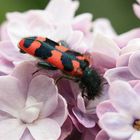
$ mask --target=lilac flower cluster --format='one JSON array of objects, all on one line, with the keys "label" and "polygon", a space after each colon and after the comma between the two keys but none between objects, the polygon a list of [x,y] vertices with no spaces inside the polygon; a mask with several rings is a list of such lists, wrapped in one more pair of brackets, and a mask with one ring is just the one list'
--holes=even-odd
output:
[{"label": "lilac flower cluster", "polygon": [[[8,13],[6,15],[7,20],[0,26],[0,139],[5,140],[90,140],[140,140],[140,74],[140,28],[136,28],[123,34],[118,35],[112,27],[108,19],[102,18],[94,20],[91,13],[85,13],[75,16],[75,13],[79,6],[79,1],[65,0],[51,0],[44,10],[32,10],[22,13],[18,12]],[[17,44],[24,37],[28,37],[31,36],[41,36],[49,38],[57,42],[62,41],[66,42],[69,48],[70,49],[79,52],[83,54],[86,53],[90,54],[91,60],[90,65],[96,69],[97,69],[107,82],[103,87],[102,95],[94,100],[89,100],[81,96],[81,91],[76,83],[70,80],[62,79],[57,84],[53,83],[60,73],[58,70],[54,72],[47,70],[42,70],[33,74],[34,72],[38,70],[37,64],[38,60],[26,54],[20,53]],[[132,5],[137,18],[140,18],[140,0],[137,0],[137,4]]]}]

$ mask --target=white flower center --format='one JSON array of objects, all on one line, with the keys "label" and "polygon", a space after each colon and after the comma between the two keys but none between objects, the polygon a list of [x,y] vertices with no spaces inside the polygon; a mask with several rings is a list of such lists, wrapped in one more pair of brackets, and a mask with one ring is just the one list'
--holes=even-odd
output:
[{"label": "white flower center", "polygon": [[40,112],[40,111],[42,107],[43,103],[41,103],[33,102],[35,103],[31,102],[29,103],[29,99],[31,101],[29,98],[28,102],[26,102],[26,105],[19,114],[19,119],[25,123],[32,123],[36,120],[38,119]]}]

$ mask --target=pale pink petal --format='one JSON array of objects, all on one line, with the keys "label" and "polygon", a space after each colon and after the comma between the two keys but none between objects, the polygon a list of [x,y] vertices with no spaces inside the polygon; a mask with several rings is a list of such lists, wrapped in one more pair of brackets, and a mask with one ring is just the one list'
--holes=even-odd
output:
[{"label": "pale pink petal", "polygon": [[137,93],[138,94],[140,95],[140,81],[136,81],[136,84],[134,85],[134,89]]},{"label": "pale pink petal", "polygon": [[[7,74],[11,73],[15,66],[14,65],[12,62],[3,57],[3,56],[0,52],[0,73],[6,74]],[[1,74],[1,75],[2,75],[3,74]]]},{"label": "pale pink petal", "polygon": [[9,22],[6,22],[2,23],[0,30],[0,40],[9,40],[10,39],[8,35],[7,28],[7,23]]},{"label": "pale pink petal", "polygon": [[15,20],[13,21],[17,20],[15,21],[22,20],[24,17],[24,21],[27,17],[25,16],[27,16],[27,12],[23,12],[25,13],[23,14],[19,12],[8,12],[7,14],[6,12],[6,17],[8,21],[11,21]]},{"label": "pale pink petal", "polygon": [[59,137],[61,133],[61,131],[60,127],[57,122],[51,119],[47,118],[48,119],[44,119],[36,121],[35,123],[27,126],[31,134],[35,140],[57,140]]},{"label": "pale pink petal", "polygon": [[114,38],[115,42],[117,43],[120,48],[122,48],[126,46],[130,40],[137,38],[139,38],[140,36],[140,28],[135,28],[137,29],[133,29],[127,32],[123,33],[118,36]]},{"label": "pale pink petal", "polygon": [[[32,36],[34,36],[38,35],[46,37],[46,36],[49,37],[51,37],[47,35],[52,34],[53,34],[54,29],[53,22],[54,22],[53,19],[52,14],[51,16],[48,12],[47,14],[44,10],[29,10],[31,11],[27,12],[26,20],[22,20],[26,23],[24,23],[25,28],[29,29],[28,30],[28,34],[32,34]],[[32,32],[30,32],[30,28],[32,28]],[[46,18],[43,17],[48,17]],[[25,15],[24,13],[23,15]],[[50,33],[51,32],[53,33]]]},{"label": "pale pink petal", "polygon": [[84,103],[84,98],[79,94],[77,97],[77,106],[79,109],[81,111],[85,113],[86,113],[85,102]]},{"label": "pale pink petal", "polygon": [[98,117],[100,118],[107,112],[116,112],[116,110],[113,106],[109,100],[102,102],[97,106],[96,111]]},{"label": "pale pink petal", "polygon": [[126,114],[131,114],[128,116],[139,118],[140,116],[140,112],[138,110],[140,107],[140,103],[139,105],[140,99],[138,94],[137,96],[137,94],[128,83],[123,81],[118,80],[114,82],[113,82],[110,87],[109,91],[110,99],[113,104],[113,105],[116,109],[117,110],[120,112],[124,112]]},{"label": "pale pink petal", "polygon": [[24,132],[24,134],[22,136],[20,140],[35,140],[31,135],[31,134],[27,128]]},{"label": "pale pink petal", "polygon": [[24,131],[26,127],[23,123],[18,120],[14,119],[9,119],[1,121],[0,122],[0,139],[7,140],[20,140],[21,137],[24,132]]},{"label": "pale pink petal", "polygon": [[24,60],[26,58],[25,55],[21,54],[19,51],[18,46],[16,49],[15,46],[13,46],[12,42],[8,40],[6,41],[2,41],[0,44],[0,52],[2,55],[3,56],[8,60],[11,61],[15,61],[13,60],[17,61],[21,60],[20,61],[23,59]]},{"label": "pale pink petal", "polygon": [[105,36],[100,33],[97,33],[95,36],[94,41],[93,48],[92,46],[91,52],[92,56],[91,54],[92,65],[96,65],[94,66],[98,68],[101,67],[106,68],[110,68],[114,67],[116,63],[116,59],[118,58],[120,50],[113,40],[112,40]]},{"label": "pale pink petal", "polygon": [[16,66],[16,67],[13,71],[11,75],[15,77],[20,80],[20,81],[22,85],[23,95],[26,99],[27,98],[27,94],[29,86],[30,83],[32,78],[34,77],[33,73],[37,70],[36,64],[38,63],[36,62],[37,63],[30,61],[26,61]]},{"label": "pale pink petal", "polygon": [[85,14],[81,14],[75,17],[72,24],[74,30],[79,30],[86,34],[88,31],[89,33],[90,28],[91,30],[92,24],[92,14],[88,13],[83,13]]},{"label": "pale pink petal", "polygon": [[137,131],[131,136],[130,140],[140,140],[140,132],[138,131]]},{"label": "pale pink petal", "polygon": [[135,38],[137,39],[130,40],[127,45],[127,46],[121,49],[121,55],[127,53],[132,53],[137,51],[140,50],[140,38]]},{"label": "pale pink petal", "polygon": [[109,112],[105,114],[101,117],[101,118],[99,123],[102,128],[108,133],[108,135],[114,138],[122,139],[125,138],[129,138],[130,135],[135,131],[132,126],[130,118],[129,118],[125,116],[123,116],[117,113]]},{"label": "pale pink petal", "polygon": [[136,80],[137,78],[133,76],[131,72],[129,71],[128,67],[119,67],[115,68],[107,70],[105,74],[104,75],[105,79],[109,82],[107,83],[110,83],[116,80],[124,80],[125,81]]},{"label": "pale pink petal", "polygon": [[51,39],[55,40],[57,42],[62,41],[60,40],[66,41],[68,41],[66,40],[70,37],[68,36],[71,36],[73,31],[72,28],[70,24],[67,24],[63,23],[65,24],[60,24],[58,28],[56,29],[54,34],[52,35]]},{"label": "pale pink petal", "polygon": [[72,110],[75,116],[79,122],[87,128],[91,128],[95,126],[96,117],[92,114],[93,115],[87,114],[86,114],[82,112],[77,108],[73,108]]},{"label": "pale pink petal", "polygon": [[1,88],[0,93],[0,110],[4,111],[14,116],[18,116],[18,111],[19,111],[24,107],[25,103],[25,98],[23,96],[21,87],[19,82],[15,77],[9,76],[1,76],[0,79],[0,90]]},{"label": "pale pink petal", "polygon": [[73,125],[71,119],[70,118],[66,118],[68,119],[66,120],[61,128],[61,135],[58,140],[63,140],[69,135],[70,135],[73,129]]},{"label": "pale pink petal", "polygon": [[139,19],[140,17],[140,5],[136,4],[133,4],[133,9],[135,14]]},{"label": "pale pink petal", "polygon": [[[15,47],[17,47],[17,45],[21,39],[22,38],[27,37],[25,36],[30,36],[32,32],[31,31],[29,35],[28,30],[29,29],[25,28],[25,24],[20,22],[20,19],[17,23],[17,21],[9,22],[7,26],[8,36],[9,34],[10,39]],[[23,20],[22,18],[21,22]],[[20,33],[19,31],[20,29]]]},{"label": "pale pink petal", "polygon": [[140,60],[140,51],[137,52],[131,55],[129,60],[128,67],[130,71],[135,77],[140,78],[140,64],[139,66]]},{"label": "pale pink petal", "polygon": [[127,54],[120,55],[117,60],[116,63],[116,67],[119,67],[128,66],[129,59],[131,55],[131,53],[125,53]]},{"label": "pale pink petal", "polygon": [[74,47],[81,43],[81,42],[83,38],[83,33],[80,31],[73,31],[71,35],[68,39],[67,42],[73,47],[70,49],[76,49]]},{"label": "pale pink petal", "polygon": [[13,116],[8,113],[5,112],[0,110],[0,121],[5,120],[11,118],[13,118]]},{"label": "pale pink petal", "polygon": [[100,33],[96,33],[94,39],[93,50],[91,51],[95,52],[102,53],[107,56],[109,56],[113,59],[115,59],[119,56],[120,50],[116,43],[108,37],[107,37],[104,35]]},{"label": "pale pink petal", "polygon": [[140,4],[140,0],[136,0],[139,4]]},{"label": "pale pink petal", "polygon": [[48,117],[54,120],[61,126],[62,126],[62,125],[66,119],[68,115],[67,104],[64,98],[60,95],[58,95],[58,104],[56,109],[53,114],[52,114]]},{"label": "pale pink petal", "polygon": [[[32,36],[39,36],[50,37],[50,35],[54,34],[54,28],[51,21],[50,16],[43,11],[37,11],[39,10],[33,11],[32,10],[28,12],[27,13],[19,14],[20,15],[17,19],[19,20],[13,20],[8,23],[7,28],[9,36],[11,40],[15,46],[16,48],[18,43],[21,39],[22,38]],[[32,27],[32,32],[30,32],[30,30]],[[48,18],[43,18],[46,16]],[[20,33],[19,31],[20,29]]]},{"label": "pale pink petal", "polygon": [[112,26],[110,21],[108,19],[104,18],[101,18],[94,20],[93,25],[93,31],[96,32],[100,32],[111,38],[115,37],[116,35],[116,33]]},{"label": "pale pink petal", "polygon": [[133,81],[128,81],[128,82],[135,90],[135,87],[138,83],[139,85],[139,80],[131,80]]},{"label": "pale pink petal", "polygon": [[[57,108],[58,102],[58,91],[55,84],[54,85],[54,81],[50,78],[46,77],[48,76],[43,75],[39,75],[32,79],[32,80],[29,86],[28,94],[28,98],[33,97],[37,102],[43,102],[44,104],[42,109],[40,115],[41,118],[49,115]],[[27,98],[27,103],[28,101],[28,100]],[[38,87],[39,85],[39,89]]]},{"label": "pale pink petal", "polygon": [[97,68],[101,69],[106,68],[111,68],[115,67],[116,61],[117,60],[113,59],[108,55],[109,56],[106,55],[102,52],[93,52],[91,56],[91,61],[92,65],[96,67]]},{"label": "pale pink petal", "polygon": [[80,31],[73,31],[71,35],[68,39],[67,41],[70,46],[70,50],[71,49],[75,51],[79,52],[83,54],[84,53],[88,50],[88,46],[87,45],[84,41],[84,37],[82,32]]},{"label": "pale pink petal", "polygon": [[70,21],[73,17],[79,5],[79,2],[78,1],[64,0],[59,1],[61,0],[53,0],[47,5],[46,10],[46,12],[48,12],[52,14],[55,18],[56,21],[59,22],[63,21],[65,22]]}]

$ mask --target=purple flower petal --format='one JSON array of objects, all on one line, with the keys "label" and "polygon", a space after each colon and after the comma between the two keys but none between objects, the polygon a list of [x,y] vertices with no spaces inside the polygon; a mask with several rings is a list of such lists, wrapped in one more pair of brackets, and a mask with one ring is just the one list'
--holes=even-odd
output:
[{"label": "purple flower petal", "polygon": [[131,125],[132,121],[131,123],[132,120],[129,118],[125,116],[119,114],[117,113],[109,112],[105,114],[104,114],[100,120],[100,122],[99,122],[101,126],[109,135],[110,136],[114,138],[122,139],[129,138],[130,135],[131,137],[131,134],[135,131]]},{"label": "purple flower petal", "polygon": [[140,64],[139,66],[140,58],[140,51],[138,52],[137,52],[130,56],[129,63],[128,62],[128,67],[130,71],[135,77],[140,78]]},{"label": "purple flower petal", "polygon": [[94,20],[93,24],[93,28],[94,32],[99,32],[106,35],[107,36],[111,38],[116,37],[116,33],[112,26],[111,27],[111,23],[108,19],[104,18],[101,18]]},{"label": "purple flower petal", "polygon": [[60,95],[59,94],[58,103],[58,104],[55,112],[48,117],[51,118],[54,120],[56,120],[57,124],[58,123],[61,127],[62,125],[66,119],[68,115],[67,104],[64,98]]},{"label": "purple flower petal", "polygon": [[96,109],[97,115],[100,119],[105,113],[110,112],[116,112],[116,110],[112,105],[110,101],[109,100],[107,101],[101,102],[97,107]]},{"label": "purple flower petal", "polygon": [[30,83],[33,77],[33,74],[37,69],[35,62],[29,61],[25,62],[24,62],[17,66],[13,71],[11,75],[17,78],[18,80],[19,78],[22,85],[23,95],[26,99],[27,97],[27,93],[29,86]]},{"label": "purple flower petal", "polygon": [[86,34],[87,33],[88,33],[92,26],[92,14],[88,13],[84,13],[84,14],[79,15],[74,18],[72,25],[74,30],[79,30]]},{"label": "purple flower petal", "polygon": [[55,36],[54,34],[52,38],[53,39],[58,42],[59,41],[63,40],[66,41],[67,41],[67,40],[69,37],[69,35],[70,37],[73,31],[72,28],[70,24],[60,24],[59,27],[58,26],[55,32]]},{"label": "purple flower petal", "polygon": [[[14,68],[14,64],[10,61],[3,57],[3,55],[0,53],[0,73],[2,76],[3,74],[8,74],[11,73]],[[2,74],[2,73],[4,73]]]},{"label": "purple flower petal", "polygon": [[20,140],[35,140],[31,135],[28,129],[27,128],[24,132],[24,133],[21,138]]},{"label": "purple flower petal", "polygon": [[5,22],[1,25],[0,32],[0,40],[9,40],[10,39],[7,31],[7,23],[9,22]]},{"label": "purple flower petal", "polygon": [[31,125],[29,125],[27,126],[30,132],[34,139],[41,140],[49,140],[53,139],[54,140],[58,139],[61,133],[61,131],[60,127],[57,122],[51,119],[47,118],[48,119],[43,119],[39,120],[33,124]]},{"label": "purple flower petal", "polygon": [[[65,22],[70,21],[73,17],[79,5],[79,2],[78,1],[64,0],[58,1],[60,0],[53,0],[47,5],[46,10],[46,11],[50,13],[54,16],[56,21],[61,22],[63,22],[61,21]],[[64,20],[65,18],[65,21]]]},{"label": "purple flower petal", "polygon": [[8,119],[6,120],[0,121],[0,130],[1,128],[0,135],[0,139],[9,140],[9,139],[14,140],[19,140],[21,137],[26,127],[25,125],[21,124],[22,123],[18,120],[14,119]]},{"label": "purple flower petal", "polygon": [[116,63],[116,67],[119,67],[128,66],[130,55],[131,57],[131,53],[125,53],[127,54],[120,55],[117,60]]},{"label": "purple flower petal", "polygon": [[137,132],[133,132],[135,133],[131,136],[130,140],[139,140],[140,138],[140,132],[139,131],[135,131]]},{"label": "purple flower petal", "polygon": [[13,46],[12,42],[8,40],[6,41],[2,41],[0,44],[0,52],[6,59],[10,61],[15,61],[13,60],[18,61],[24,60],[27,56],[25,57],[26,56],[22,54],[19,52],[18,45],[16,49],[15,46]]},{"label": "purple flower petal", "polygon": [[93,47],[93,52],[103,53],[103,54],[112,58],[113,59],[115,59],[119,56],[120,50],[116,43],[114,41],[107,37],[102,34],[98,33],[95,35]]},{"label": "purple flower petal", "polygon": [[136,82],[134,86],[134,89],[137,93],[138,94],[140,95],[140,81],[139,80],[137,81]]},{"label": "purple flower petal", "polygon": [[94,42],[92,50],[91,49],[92,54],[91,58],[92,62],[92,66],[93,65],[98,68],[100,67],[107,68],[111,68],[115,66],[116,62],[116,60],[119,56],[120,49],[117,46],[113,40],[112,40],[107,37],[103,35],[98,33],[95,37],[94,40]]},{"label": "purple flower petal", "polygon": [[115,42],[117,43],[120,48],[122,48],[126,47],[126,46],[130,40],[137,38],[139,38],[140,36],[140,28],[135,28],[137,29],[133,29],[127,32],[123,33],[118,36],[114,38]]},{"label": "purple flower petal", "polygon": [[81,111],[85,113],[86,113],[86,109],[84,99],[80,94],[77,96],[77,106],[80,110]]},{"label": "purple flower petal", "polygon": [[139,105],[140,100],[139,96],[132,88],[127,82],[122,81],[118,80],[118,81],[113,82],[110,87],[109,91],[110,99],[117,111],[122,112],[124,112],[126,114],[132,114],[128,116],[130,116],[137,117],[135,118],[140,118],[140,112],[138,110],[140,107],[140,103]]},{"label": "purple flower petal", "polygon": [[75,116],[81,124],[85,126],[87,128],[91,128],[95,126],[95,122],[96,118],[94,115],[89,115],[82,112],[77,108],[73,108],[72,110]]},{"label": "purple flower petal", "polygon": [[[32,97],[38,102],[43,102],[44,104],[41,112],[40,115],[41,118],[47,116],[48,116],[52,113],[53,113],[56,108],[58,104],[58,95],[57,97],[58,92],[53,80],[52,79],[47,77],[48,76],[39,75],[32,79],[32,80],[29,86],[28,95],[29,98]],[[27,101],[28,103],[28,98]]]},{"label": "purple flower petal", "polygon": [[11,118],[13,118],[13,116],[8,113],[5,112],[0,110],[0,121],[5,120]]},{"label": "purple flower petal", "polygon": [[135,52],[139,50],[140,50],[140,39],[138,38],[134,39],[133,39],[128,42],[127,46],[121,49],[121,55],[126,53],[130,53]]},{"label": "purple flower petal", "polygon": [[19,82],[16,78],[9,76],[1,76],[0,79],[0,90],[1,88],[0,93],[0,110],[4,111],[12,115],[17,117],[18,115],[18,111],[19,111],[24,107],[25,103],[25,98],[23,96],[21,87]]},{"label": "purple flower petal", "polygon": [[132,75],[132,72],[131,74],[128,68],[129,67],[118,67],[116,68],[115,68],[107,70],[105,74],[104,75],[104,76],[109,83],[110,83],[116,80],[124,80],[125,81],[136,80],[137,78]]}]

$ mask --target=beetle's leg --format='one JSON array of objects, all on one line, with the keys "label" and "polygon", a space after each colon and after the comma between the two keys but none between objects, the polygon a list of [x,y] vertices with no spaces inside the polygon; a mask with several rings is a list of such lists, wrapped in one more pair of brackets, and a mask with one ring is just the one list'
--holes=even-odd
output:
[{"label": "beetle's leg", "polygon": [[70,76],[68,75],[63,75],[59,77],[55,80],[55,84],[57,84],[59,81],[60,80],[64,78],[67,79],[72,80],[76,82],[80,81],[79,80],[79,78]]},{"label": "beetle's leg", "polygon": [[41,69],[37,69],[34,73],[33,71],[32,76],[38,72],[42,70],[43,70],[43,68],[39,68]]},{"label": "beetle's leg", "polygon": [[19,51],[24,54],[27,53],[21,49]]},{"label": "beetle's leg", "polygon": [[43,61],[39,62],[36,64],[40,67],[42,67],[34,72],[33,72],[32,76],[33,75],[38,72],[44,69],[51,70],[57,70],[57,68],[46,62]]}]

